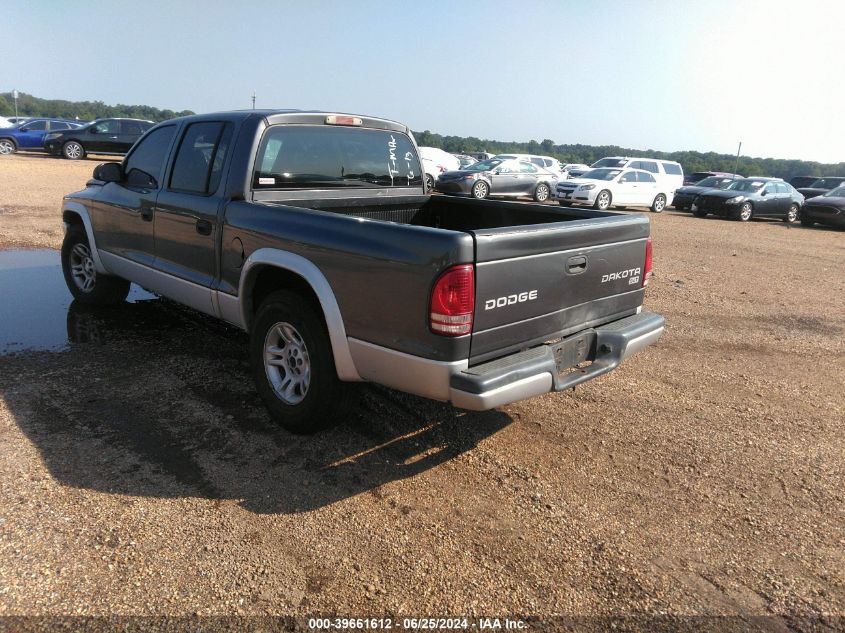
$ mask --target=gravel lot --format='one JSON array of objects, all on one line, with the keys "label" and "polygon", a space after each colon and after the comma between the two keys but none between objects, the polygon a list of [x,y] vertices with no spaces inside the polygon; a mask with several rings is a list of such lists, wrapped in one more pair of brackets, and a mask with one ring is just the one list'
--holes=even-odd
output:
[{"label": "gravel lot", "polygon": [[[484,413],[468,413],[378,387],[366,387],[360,412],[314,438],[295,437],[273,426],[259,402],[248,375],[244,335],[166,301],[147,299],[107,312],[79,309],[55,283],[58,257],[47,252],[38,268],[0,270],[0,286],[7,308],[53,315],[44,334],[58,351],[21,351],[0,355],[0,615],[340,614],[345,615],[736,615],[750,629],[778,630],[843,627],[845,580],[845,232],[762,221],[743,224],[670,212],[653,216],[655,273],[645,304],[668,319],[663,339],[609,375],[570,392],[554,394]],[[60,196],[83,186],[97,162],[17,155],[0,158],[0,249],[60,246]],[[7,343],[27,324],[11,317],[0,322]]]}]

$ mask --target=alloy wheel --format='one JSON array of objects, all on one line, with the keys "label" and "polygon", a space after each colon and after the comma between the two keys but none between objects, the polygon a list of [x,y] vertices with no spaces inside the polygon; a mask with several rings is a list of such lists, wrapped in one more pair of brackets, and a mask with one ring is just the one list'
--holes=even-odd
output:
[{"label": "alloy wheel", "polygon": [[311,363],[307,348],[302,336],[292,324],[283,321],[275,324],[269,329],[265,338],[264,351],[264,365],[267,378],[277,397],[287,404],[296,405],[303,401],[307,394],[311,381]]},{"label": "alloy wheel", "polygon": [[78,242],[71,251],[70,256],[70,263],[71,275],[75,283],[80,290],[87,293],[92,291],[96,283],[96,268],[88,246]]}]

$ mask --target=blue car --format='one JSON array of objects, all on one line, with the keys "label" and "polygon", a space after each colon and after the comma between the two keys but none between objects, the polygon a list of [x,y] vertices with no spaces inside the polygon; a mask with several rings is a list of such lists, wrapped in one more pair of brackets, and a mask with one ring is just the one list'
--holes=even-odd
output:
[{"label": "blue car", "polygon": [[32,151],[43,151],[44,138],[50,132],[65,131],[82,127],[80,122],[58,119],[38,118],[28,120],[9,128],[0,128],[0,155],[10,154],[19,150]]}]

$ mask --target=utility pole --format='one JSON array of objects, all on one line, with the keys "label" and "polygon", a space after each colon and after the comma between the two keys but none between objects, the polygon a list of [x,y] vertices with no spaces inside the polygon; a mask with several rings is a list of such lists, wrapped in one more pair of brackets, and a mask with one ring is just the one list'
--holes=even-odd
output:
[{"label": "utility pole", "polygon": [[252,97],[252,107],[253,111],[255,109],[256,95],[255,91],[254,90]]},{"label": "utility pole", "polygon": [[736,178],[736,174],[738,173],[738,164],[740,153],[742,142],[741,144],[741,140],[739,143],[736,160],[735,164],[734,179]]},{"label": "utility pole", "polygon": [[14,88],[12,95],[13,93],[13,97],[15,108],[15,116],[17,119],[18,113],[18,105],[17,107],[18,91]]}]

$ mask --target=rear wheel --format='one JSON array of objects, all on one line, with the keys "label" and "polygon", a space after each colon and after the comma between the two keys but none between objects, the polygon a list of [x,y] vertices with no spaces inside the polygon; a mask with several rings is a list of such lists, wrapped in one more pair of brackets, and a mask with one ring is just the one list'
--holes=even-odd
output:
[{"label": "rear wheel", "polygon": [[70,141],[63,144],[62,152],[65,158],[72,160],[78,160],[85,157],[85,152],[83,146],[79,143],[75,141]]},{"label": "rear wheel", "polygon": [[597,195],[593,206],[595,209],[602,210],[606,210],[610,207],[612,200],[611,193],[607,190],[602,190]]},{"label": "rear wheel", "polygon": [[550,191],[548,185],[544,183],[537,184],[534,194],[534,200],[538,202],[545,202],[549,197]]},{"label": "rear wheel", "polygon": [[651,210],[655,213],[661,213],[665,209],[667,200],[665,194],[658,194],[655,198],[651,206]]},{"label": "rear wheel", "polygon": [[488,197],[489,193],[489,187],[487,183],[483,181],[477,181],[472,188],[472,196],[477,199],[483,199]]},{"label": "rear wheel", "polygon": [[707,217],[708,213],[707,212],[700,209],[697,209],[693,211],[693,215],[696,217],[702,218]]},{"label": "rear wheel", "polygon": [[14,153],[16,150],[16,146],[14,142],[10,139],[3,138],[5,139],[0,139],[0,155],[6,155]]},{"label": "rear wheel", "polygon": [[124,301],[129,291],[130,283],[123,279],[99,273],[96,268],[87,236],[83,228],[77,224],[68,229],[63,242],[61,253],[62,268],[66,283],[73,297],[82,303],[102,305],[110,305]]},{"label": "rear wheel", "polygon": [[797,204],[792,204],[789,209],[785,218],[785,222],[792,223],[796,222],[799,218],[799,208]]},{"label": "rear wheel", "polygon": [[291,291],[278,291],[271,294],[262,302],[254,321],[250,337],[250,359],[256,388],[273,418],[286,429],[296,434],[310,434],[339,422],[353,402],[356,386],[342,382],[338,379],[328,335],[324,322],[313,303]]}]

